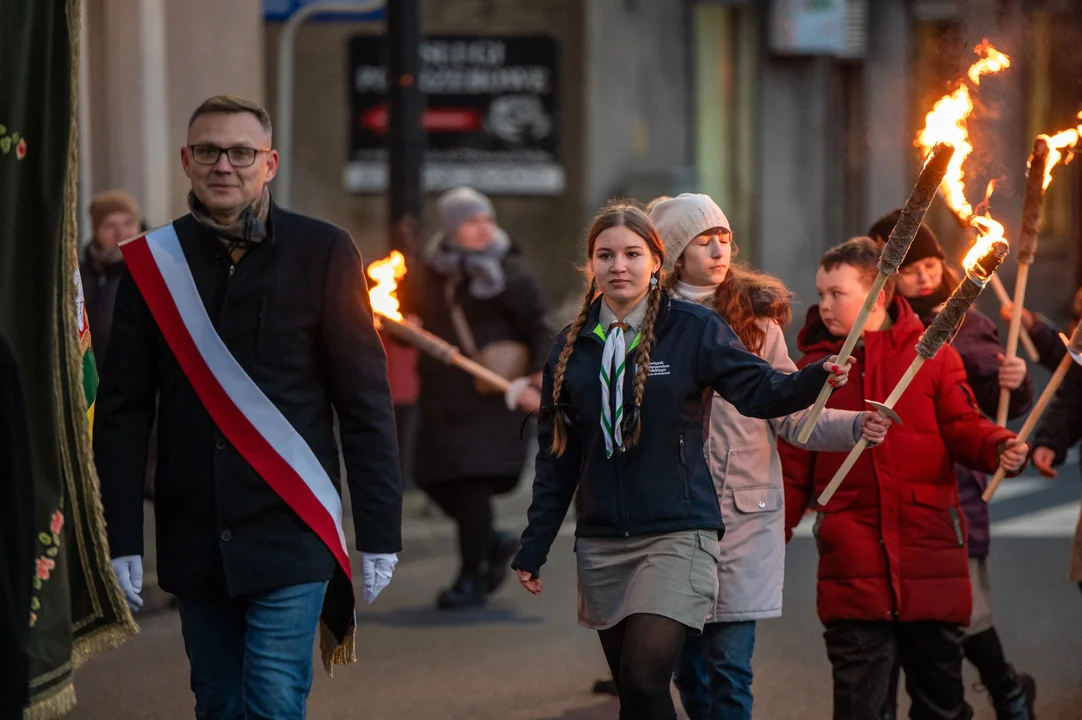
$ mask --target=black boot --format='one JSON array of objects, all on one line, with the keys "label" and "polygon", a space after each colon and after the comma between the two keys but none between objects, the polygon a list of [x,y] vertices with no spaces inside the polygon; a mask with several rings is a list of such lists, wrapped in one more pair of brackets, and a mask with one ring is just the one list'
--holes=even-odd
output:
[{"label": "black boot", "polygon": [[1027,674],[1016,674],[1011,666],[1010,671],[1010,681],[1009,687],[989,688],[990,697],[995,711],[997,720],[1032,720],[1036,717],[1034,707],[1036,691],[1034,678]]},{"label": "black boot", "polygon": [[508,532],[497,532],[494,536],[492,546],[487,561],[487,566],[485,574],[485,591],[490,594],[495,592],[504,582],[508,574],[510,562],[519,548],[519,541]]},{"label": "black boot", "polygon": [[442,610],[463,609],[483,606],[485,601],[484,585],[480,576],[476,575],[465,575],[459,577],[453,586],[442,591],[438,596],[437,607]]}]

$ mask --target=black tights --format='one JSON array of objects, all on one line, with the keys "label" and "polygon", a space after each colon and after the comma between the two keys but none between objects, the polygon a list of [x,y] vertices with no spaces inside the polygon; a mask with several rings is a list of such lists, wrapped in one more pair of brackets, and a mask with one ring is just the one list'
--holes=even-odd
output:
[{"label": "black tights", "polygon": [[612,628],[599,631],[602,647],[620,697],[620,720],[675,720],[676,714],[671,695],[670,684],[688,629],[677,621],[655,614],[632,614]]},{"label": "black tights", "polygon": [[445,514],[457,524],[461,567],[460,576],[475,576],[479,574],[491,548],[494,536],[492,500],[493,491],[492,482],[488,480],[460,479],[426,488],[426,492]]}]

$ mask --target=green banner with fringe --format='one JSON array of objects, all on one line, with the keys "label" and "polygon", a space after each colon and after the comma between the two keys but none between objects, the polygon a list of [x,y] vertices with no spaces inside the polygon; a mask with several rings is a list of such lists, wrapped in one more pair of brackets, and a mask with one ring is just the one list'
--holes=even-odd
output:
[{"label": "green banner with fringe", "polygon": [[97,650],[118,645],[138,632],[111,571],[90,440],[90,421],[97,382],[76,257],[77,147],[76,109],[80,0],[0,0],[0,183],[0,331],[9,339],[21,376],[26,403],[35,508],[32,531],[34,554],[29,622],[30,707],[24,712],[27,718],[56,718],[71,709],[75,702],[74,671]]}]

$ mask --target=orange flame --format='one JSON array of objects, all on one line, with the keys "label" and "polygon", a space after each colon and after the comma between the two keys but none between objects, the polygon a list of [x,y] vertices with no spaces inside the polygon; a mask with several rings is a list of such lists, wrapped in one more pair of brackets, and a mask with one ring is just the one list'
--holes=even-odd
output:
[{"label": "orange flame", "polygon": [[[918,133],[915,143],[929,158],[931,150],[937,142],[949,142],[956,148],[942,185],[943,194],[948,205],[961,220],[977,230],[978,238],[962,263],[968,272],[996,240],[1005,240],[1003,226],[986,211],[977,216],[965,195],[965,162],[974,149],[969,140],[968,121],[974,107],[969,87],[963,83],[956,89],[936,102],[926,117],[925,127]],[[997,73],[1011,66],[1010,58],[996,49],[986,39],[973,50],[979,58],[967,71],[968,78],[974,86],[979,85],[981,75]],[[989,197],[992,190],[991,184],[988,190]]]},{"label": "orange flame", "polygon": [[[1042,188],[1047,189],[1051,182],[1052,178],[1051,174],[1053,169],[1062,159],[1066,166],[1073,158],[1073,149],[1078,142],[1082,133],[1082,125],[1061,131],[1051,136],[1041,135],[1037,137],[1045,139],[1049,147],[1049,153],[1045,169],[1045,174]],[[1082,111],[1077,117],[1082,120]]]},{"label": "orange flame", "polygon": [[996,73],[1009,67],[1011,62],[1008,56],[994,48],[986,38],[974,50],[981,58],[968,69],[968,76],[973,85],[979,85],[981,75]]},{"label": "orange flame", "polygon": [[951,143],[955,149],[943,181],[943,189],[947,203],[964,221],[972,217],[972,207],[965,198],[965,190],[963,166],[973,148],[968,139],[967,119],[974,107],[967,87],[963,85],[952,93],[940,99],[926,117],[926,124],[917,137],[915,144],[923,149],[927,158],[937,142]]},{"label": "orange flame", "polygon": [[395,249],[387,258],[372,262],[367,271],[368,276],[377,283],[369,291],[370,301],[374,312],[393,320],[402,321],[403,317],[399,311],[399,302],[396,295],[398,280],[407,273],[404,256]]}]

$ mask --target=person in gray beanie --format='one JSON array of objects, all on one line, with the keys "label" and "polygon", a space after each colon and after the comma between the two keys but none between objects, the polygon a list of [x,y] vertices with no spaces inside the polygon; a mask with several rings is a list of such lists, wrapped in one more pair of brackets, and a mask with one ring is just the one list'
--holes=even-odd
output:
[{"label": "person in gray beanie", "polygon": [[443,194],[436,203],[441,229],[431,240],[420,262],[410,267],[399,291],[403,312],[418,316],[427,330],[458,347],[467,355],[514,382],[515,398],[478,383],[469,374],[422,353],[418,368],[420,380],[418,448],[424,448],[416,459],[416,484],[457,524],[461,567],[453,585],[438,594],[437,608],[450,609],[480,606],[503,582],[518,544],[514,536],[494,530],[492,496],[511,491],[517,485],[526,457],[526,445],[520,432],[525,414],[539,407],[540,372],[550,350],[553,334],[543,320],[546,310],[541,287],[507,234],[498,226],[491,199],[470,188],[460,187]]}]

